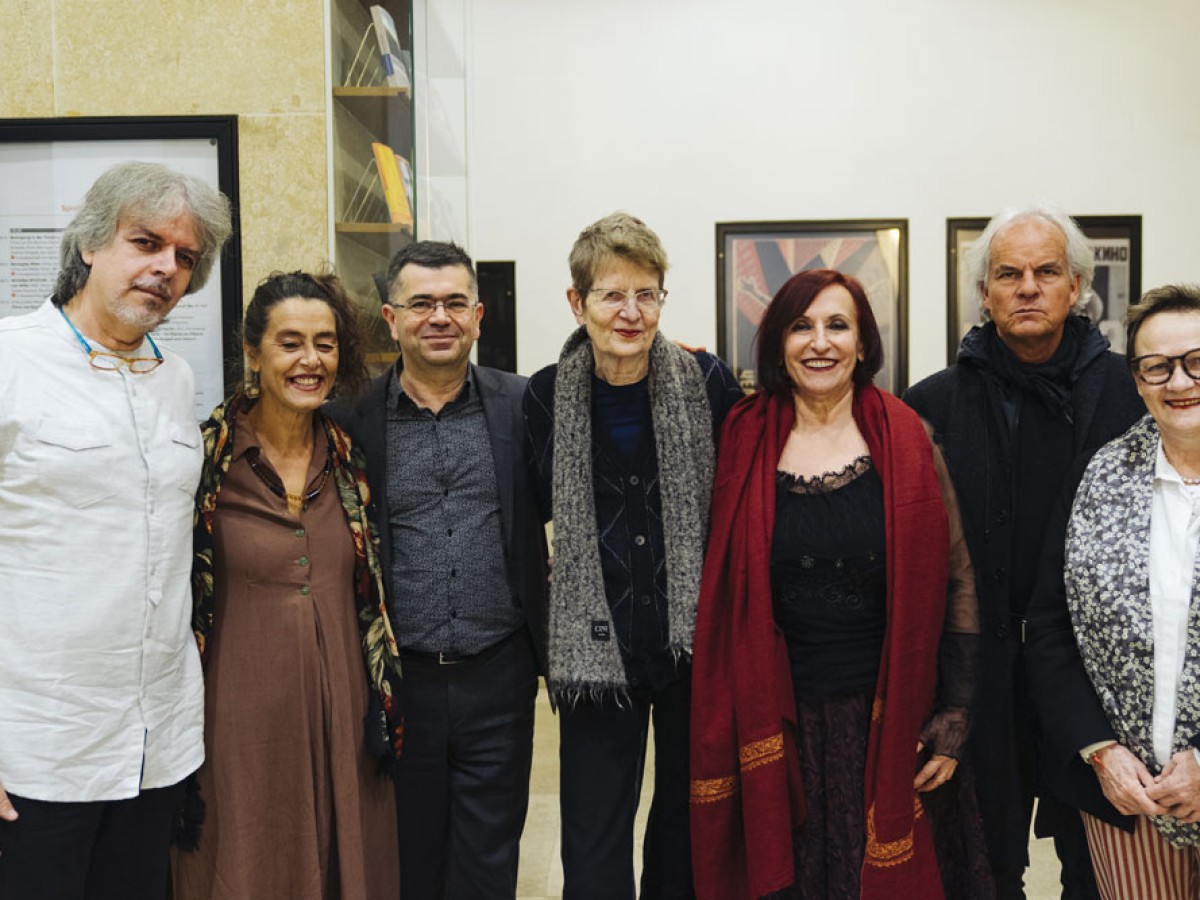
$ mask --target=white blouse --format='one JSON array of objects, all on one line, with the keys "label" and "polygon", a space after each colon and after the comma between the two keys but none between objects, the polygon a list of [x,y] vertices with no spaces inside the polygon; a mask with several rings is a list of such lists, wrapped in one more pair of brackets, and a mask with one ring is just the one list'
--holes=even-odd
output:
[{"label": "white blouse", "polygon": [[1181,477],[1164,455],[1160,438],[1157,454],[1151,511],[1149,577],[1154,655],[1154,698],[1152,720],[1152,736],[1155,755],[1160,766],[1165,766],[1172,754],[1179,680],[1185,656],[1189,609],[1198,547],[1200,543],[1200,486],[1185,485]]}]

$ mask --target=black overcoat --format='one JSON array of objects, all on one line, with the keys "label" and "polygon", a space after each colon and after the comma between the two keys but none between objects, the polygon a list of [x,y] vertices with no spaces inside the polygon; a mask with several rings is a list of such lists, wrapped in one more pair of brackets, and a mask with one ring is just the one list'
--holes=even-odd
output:
[{"label": "black overcoat", "polygon": [[[975,329],[965,338],[956,364],[917,383],[902,398],[933,427],[935,440],[940,444],[957,493],[965,534],[975,570],[982,628],[979,686],[968,753],[975,770],[977,793],[993,866],[1023,866],[1027,847],[1013,705],[1014,666],[1021,665],[1020,623],[1012,619],[1012,608],[1024,609],[1027,602],[1012,603],[1010,570],[1014,539],[1014,493],[1016,488],[1010,428],[982,373],[986,352],[982,329]],[[1107,351],[1095,356],[1076,375],[1070,392],[1074,423],[1074,454],[1088,456],[1136,422],[1146,412],[1123,357]]]}]

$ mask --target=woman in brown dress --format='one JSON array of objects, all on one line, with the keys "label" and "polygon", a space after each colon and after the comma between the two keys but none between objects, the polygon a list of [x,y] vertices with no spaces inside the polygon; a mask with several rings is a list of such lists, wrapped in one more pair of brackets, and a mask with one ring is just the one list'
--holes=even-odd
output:
[{"label": "woman in brown dress", "polygon": [[362,340],[352,302],[335,277],[294,273],[273,275],[259,285],[246,312],[243,337],[248,366],[246,387],[216,409],[203,427],[206,461],[197,498],[194,625],[206,672],[206,762],[198,773],[181,843],[193,848],[173,856],[176,900],[262,897],[395,899],[399,890],[394,797],[390,783],[378,773],[400,744],[396,652],[383,603],[378,560],[364,510],[369,498],[358,452],[320,409],[330,392],[353,390],[365,382]]}]

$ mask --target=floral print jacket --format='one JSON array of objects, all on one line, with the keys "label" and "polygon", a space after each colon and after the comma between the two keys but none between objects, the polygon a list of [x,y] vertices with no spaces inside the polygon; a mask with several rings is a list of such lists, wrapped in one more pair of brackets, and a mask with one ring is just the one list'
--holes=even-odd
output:
[{"label": "floral print jacket", "polygon": [[[1154,699],[1154,656],[1149,578],[1149,556],[1152,492],[1159,433],[1153,418],[1146,416],[1120,437],[1105,445],[1090,461],[1076,494],[1067,533],[1064,579],[1072,625],[1087,674],[1119,742],[1128,748],[1154,773],[1159,769],[1153,749],[1151,722]],[[1180,676],[1173,753],[1200,742],[1200,602],[1200,567],[1193,576],[1186,654]],[[1160,832],[1175,846],[1200,845],[1200,824],[1186,824],[1168,815],[1152,819]]]}]

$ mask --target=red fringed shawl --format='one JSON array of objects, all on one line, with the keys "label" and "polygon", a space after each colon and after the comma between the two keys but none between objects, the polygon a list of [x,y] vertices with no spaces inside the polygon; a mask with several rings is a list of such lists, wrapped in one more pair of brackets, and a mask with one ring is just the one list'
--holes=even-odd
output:
[{"label": "red fringed shawl", "polygon": [[[795,417],[792,401],[759,393],[737,404],[725,422],[715,481],[712,519],[694,641],[691,749],[691,834],[696,893],[701,900],[752,900],[795,883],[792,833],[804,820],[804,800],[795,741],[796,715],[786,644],[773,619],[769,563],[775,511],[776,467]],[[916,770],[918,734],[931,713],[947,588],[948,524],[927,435],[917,415],[889,394],[869,385],[857,393],[852,410],[883,485],[887,560],[887,626],[869,735],[865,783],[866,847],[861,876],[861,898],[943,897],[929,826],[912,785]]]}]

